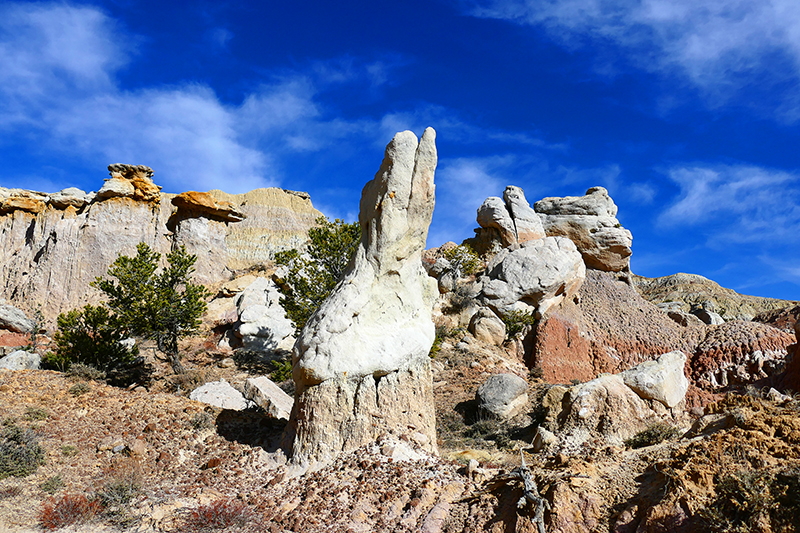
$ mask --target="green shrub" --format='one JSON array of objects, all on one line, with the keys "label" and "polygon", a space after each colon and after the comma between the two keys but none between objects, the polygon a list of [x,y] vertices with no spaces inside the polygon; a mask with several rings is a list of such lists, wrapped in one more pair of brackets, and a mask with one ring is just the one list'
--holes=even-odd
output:
[{"label": "green shrub", "polygon": [[41,421],[47,419],[50,415],[48,411],[43,408],[36,406],[30,406],[26,408],[25,414],[23,418],[27,421]]},{"label": "green shrub", "polygon": [[79,382],[72,385],[68,391],[71,395],[76,397],[80,396],[91,391],[91,387],[85,382]]},{"label": "green shrub", "polygon": [[441,255],[450,262],[451,268],[457,278],[474,274],[480,270],[482,266],[482,261],[476,252],[470,247],[466,245],[459,245],[454,247],[444,250]]},{"label": "green shrub", "polygon": [[46,479],[46,480],[39,485],[40,489],[45,492],[52,495],[59,490],[64,487],[64,482],[60,475],[56,475]]},{"label": "green shrub", "polygon": [[675,427],[663,422],[656,422],[646,429],[639,432],[629,439],[625,441],[626,446],[635,449],[641,448],[654,445],[672,439],[677,436],[679,432]]},{"label": "green shrub", "polygon": [[534,314],[530,312],[518,310],[513,310],[504,314],[502,319],[506,326],[506,338],[510,340],[516,337],[520,333],[522,332],[525,326],[534,325],[536,320]]},{"label": "green shrub", "polygon": [[10,476],[19,477],[24,477],[33,473],[38,469],[39,465],[44,463],[45,453],[35,433],[29,429],[24,429],[14,425],[9,425],[4,428],[0,437],[0,480]]},{"label": "green shrub", "polygon": [[338,218],[332,223],[324,217],[316,219],[318,226],[309,230],[309,243],[303,254],[296,249],[280,252],[275,256],[275,263],[288,267],[288,272],[278,285],[283,295],[280,302],[286,311],[286,315],[292,322],[298,335],[310,317],[330,294],[343,275],[358,245],[362,233],[358,222],[346,223]]},{"label": "green shrub", "polygon": [[291,359],[281,361],[277,360],[271,361],[272,370],[269,375],[270,379],[276,383],[280,383],[292,379],[292,363]]},{"label": "green shrub", "polygon": [[70,445],[62,445],[61,450],[62,454],[66,457],[71,457],[76,455],[80,452],[79,451],[76,446]]},{"label": "green shrub", "polygon": [[55,334],[56,352],[46,354],[43,358],[43,365],[66,372],[74,364],[79,363],[103,370],[108,370],[132,361],[138,352],[136,348],[130,350],[120,342],[128,336],[127,330],[115,315],[112,315],[106,307],[87,305],[82,309],[60,314],[57,320],[58,330]]},{"label": "green shrub", "polygon": [[81,363],[72,363],[66,373],[67,376],[73,379],[99,381],[101,382],[106,380],[106,373],[92,366]]}]

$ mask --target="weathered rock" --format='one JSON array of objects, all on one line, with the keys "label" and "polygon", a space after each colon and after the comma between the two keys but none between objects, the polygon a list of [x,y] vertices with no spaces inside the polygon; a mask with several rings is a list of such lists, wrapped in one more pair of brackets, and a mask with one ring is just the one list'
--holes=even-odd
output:
[{"label": "weathered rock", "polygon": [[725,323],[724,319],[717,313],[703,308],[692,309],[691,314],[695,316],[699,319],[704,323],[708,325],[712,325],[716,326]]},{"label": "weathered rock", "polygon": [[572,449],[578,447],[588,440],[599,436],[605,438],[610,444],[620,445],[626,440],[658,419],[653,410],[630,388],[626,385],[620,375],[610,375],[606,374],[586,383],[575,386],[566,391],[560,404],[554,406],[555,412],[547,413],[547,419],[553,421],[547,429],[556,433],[564,444]]},{"label": "weathered rock", "polygon": [[88,195],[83,191],[75,187],[71,187],[62,190],[59,192],[49,195],[48,199],[48,203],[57,209],[65,209],[70,206],[79,209],[86,205],[88,202]]},{"label": "weathered rock", "polygon": [[199,214],[205,216],[229,222],[238,222],[245,219],[246,215],[240,211],[232,203],[222,200],[218,200],[210,193],[204,192],[188,191],[175,196],[172,200],[172,204],[178,207],[178,212],[179,216],[185,213],[191,215]]},{"label": "weathered rock", "polygon": [[113,170],[118,176],[109,181],[123,182],[134,191],[132,196],[92,199],[92,194],[86,195],[87,204],[78,209],[63,190],[63,202],[52,203],[45,210],[48,194],[16,189],[0,189],[0,203],[12,197],[38,202],[42,205],[33,210],[6,203],[8,210],[0,209],[0,298],[30,313],[39,302],[48,325],[52,326],[58,313],[100,301],[101,294],[89,285],[96,277],[105,275],[110,264],[121,254],[134,255],[137,243],[144,242],[163,256],[177,245],[185,245],[188,252],[198,256],[194,278],[196,282],[211,284],[230,279],[232,272],[249,268],[270,261],[275,252],[294,247],[301,248],[307,240],[307,231],[321,215],[306,197],[279,189],[260,189],[239,195],[227,195],[219,191],[210,191],[217,204],[230,203],[247,218],[240,222],[227,222],[193,213],[188,216],[173,216],[172,195],[162,194],[164,201],[137,201],[136,184],[141,184],[138,198],[149,199],[157,186],[148,193],[143,187],[149,180],[148,171],[134,170],[132,180],[125,179],[122,171]]},{"label": "weathered rock", "polygon": [[539,214],[547,236],[565,236],[572,240],[576,245],[588,267],[613,272],[628,270],[631,256],[632,234],[621,226],[616,218],[617,208],[603,187],[595,187],[589,189],[584,197],[546,198],[535,203],[533,208]]},{"label": "weathered rock", "polygon": [[0,369],[13,370],[18,370],[39,369],[41,362],[41,357],[38,353],[25,351],[26,350],[17,350],[0,359]]},{"label": "weathered rock", "polygon": [[45,209],[47,197],[44,193],[19,189],[8,189],[0,187],[0,214],[11,213],[15,211],[22,211],[34,214],[38,214]]},{"label": "weathered rock", "polygon": [[487,269],[488,275],[484,281],[481,296],[484,303],[502,315],[513,309],[520,309],[533,312],[539,317],[543,316],[549,309],[574,296],[585,279],[586,271],[581,257],[571,240],[561,237],[551,237],[526,242],[516,250],[505,249],[491,261]]},{"label": "weathered rock", "polygon": [[621,373],[624,382],[642,398],[657,400],[669,408],[676,407],[684,398],[689,386],[688,380],[684,374],[684,367],[687,359],[685,354],[679,350],[661,355],[657,360],[644,362],[632,368]]},{"label": "weathered rock", "polygon": [[219,381],[210,382],[203,385],[194,390],[190,394],[190,399],[220,408],[240,411],[248,408],[253,404],[245,398],[243,394],[229,384],[224,378]]},{"label": "weathered rock", "polygon": [[112,178],[106,180],[103,186],[97,193],[97,198],[104,199],[118,197],[125,197],[144,202],[159,203],[161,198],[160,192],[161,187],[154,184],[152,178],[154,170],[144,165],[131,165],[118,163],[107,166]]},{"label": "weathered rock", "polygon": [[528,405],[528,384],[524,379],[514,374],[505,374],[495,374],[489,377],[478,389],[476,395],[479,412],[490,417],[500,419],[508,419],[520,414]]},{"label": "weathered rock", "polygon": [[515,226],[505,202],[500,197],[488,197],[478,209],[477,214],[477,222],[483,228],[494,228],[498,230],[503,246],[507,247],[517,243],[517,236]]},{"label": "weathered rock", "polygon": [[294,344],[294,327],[280,304],[280,294],[273,281],[258,276],[235,300],[238,312],[239,324],[236,330],[237,335],[242,339],[243,347],[248,350],[267,353],[275,353],[288,352]]},{"label": "weathered rock", "polygon": [[505,324],[495,313],[490,310],[485,308],[481,308],[471,317],[469,325],[469,330],[477,340],[495,346],[501,346],[505,340],[506,334],[506,328]]},{"label": "weathered rock", "polygon": [[294,406],[285,441],[296,461],[327,461],[339,453],[373,441],[382,433],[415,432],[428,438],[422,448],[436,452],[436,444],[429,351],[436,335],[430,313],[437,294],[436,282],[423,270],[421,259],[434,206],[433,177],[437,161],[434,130],[428,127],[420,141],[409,131],[398,133],[386,148],[386,154],[377,176],[363,188],[359,215],[362,237],[353,262],[331,295],[309,319],[293,350],[293,374],[297,389]]},{"label": "weathered rock", "polygon": [[259,376],[261,377],[247,379],[244,387],[245,397],[250,400],[263,409],[270,416],[277,419],[289,419],[294,401],[291,397],[266,376]]},{"label": "weathered rock", "polygon": [[513,220],[516,236],[516,241],[520,244],[532,240],[540,239],[545,237],[545,231],[539,216],[530,206],[521,188],[516,186],[507,186],[504,192],[503,198]]},{"label": "weathered rock", "polygon": [[558,442],[558,438],[555,434],[541,426],[538,426],[532,442],[532,446],[535,452],[540,452],[547,449],[550,446]]},{"label": "weathered rock", "polygon": [[691,314],[681,310],[669,310],[666,315],[673,320],[678,324],[685,327],[694,326],[699,326],[703,324],[702,320],[693,314]]},{"label": "weathered rock", "polygon": [[0,303],[0,328],[9,330],[20,333],[28,333],[32,332],[35,326],[34,322],[21,310],[9,304]]}]

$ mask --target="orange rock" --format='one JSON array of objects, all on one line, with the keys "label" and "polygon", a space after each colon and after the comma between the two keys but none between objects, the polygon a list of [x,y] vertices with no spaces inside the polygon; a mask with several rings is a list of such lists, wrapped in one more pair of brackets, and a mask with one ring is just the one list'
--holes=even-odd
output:
[{"label": "orange rock", "polygon": [[233,222],[240,221],[247,217],[237,209],[232,203],[225,201],[215,199],[210,193],[193,191],[188,191],[178,195],[172,199],[172,203],[180,210],[184,210],[188,212],[197,212],[211,217]]}]

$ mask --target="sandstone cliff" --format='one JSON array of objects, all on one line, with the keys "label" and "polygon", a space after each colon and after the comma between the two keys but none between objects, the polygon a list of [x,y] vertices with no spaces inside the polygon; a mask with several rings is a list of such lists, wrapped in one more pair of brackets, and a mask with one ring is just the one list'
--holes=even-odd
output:
[{"label": "sandstone cliff", "polygon": [[134,254],[136,243],[143,242],[164,255],[174,246],[184,244],[189,252],[197,255],[196,278],[200,283],[209,284],[230,279],[232,273],[270,260],[276,251],[303,245],[308,229],[321,214],[312,205],[308,195],[275,188],[259,189],[241,195],[231,195],[221,192],[182,194],[174,206],[175,195],[161,193],[150,177],[153,172],[147,166],[109,165],[111,176],[98,193],[88,193],[73,188],[51,194],[15,189],[0,188],[0,298],[30,313],[39,305],[49,322],[59,313],[96,300],[99,294],[88,284],[106,272],[109,265],[121,254]]}]

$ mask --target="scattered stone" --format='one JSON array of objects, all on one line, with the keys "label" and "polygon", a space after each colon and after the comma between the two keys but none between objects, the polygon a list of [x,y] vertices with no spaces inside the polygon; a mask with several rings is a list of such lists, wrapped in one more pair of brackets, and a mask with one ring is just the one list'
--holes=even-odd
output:
[{"label": "scattered stone", "polygon": [[245,397],[250,400],[263,409],[269,415],[274,418],[288,420],[290,416],[294,400],[275,383],[265,376],[247,379],[244,387]]},{"label": "scattered stone", "polygon": [[538,426],[532,442],[532,446],[535,452],[540,452],[546,450],[550,446],[558,442],[558,438],[555,434],[541,426]]},{"label": "scattered stone", "polygon": [[505,340],[506,334],[506,327],[504,322],[493,312],[489,309],[485,308],[480,308],[472,317],[469,324],[469,330],[476,339],[484,343],[496,346],[501,346]]},{"label": "scattered stone", "polygon": [[190,399],[220,408],[241,411],[250,408],[253,404],[245,398],[243,394],[231,386],[224,378],[219,381],[210,382],[203,385],[192,391],[190,395]]},{"label": "scattered stone", "polygon": [[675,407],[684,399],[690,383],[684,374],[684,368],[687,358],[682,351],[674,351],[661,355],[656,361],[647,361],[621,373],[624,382],[642,398],[657,400],[669,408]]},{"label": "scattered stone", "polygon": [[773,388],[770,388],[766,395],[766,398],[773,402],[778,403],[776,404],[782,405],[792,400],[792,397],[788,395],[780,393],[780,392]]},{"label": "scattered stone", "polygon": [[524,379],[514,374],[494,374],[479,387],[476,396],[479,412],[496,419],[508,419],[520,414],[528,405],[528,384]]},{"label": "scattered stone", "polygon": [[38,353],[25,351],[26,350],[17,350],[2,358],[0,358],[0,369],[11,370],[35,370],[40,368],[41,361],[41,357]]},{"label": "scattered stone", "polygon": [[429,352],[436,336],[431,313],[437,294],[436,282],[424,271],[421,260],[434,205],[434,173],[437,161],[434,129],[427,128],[420,141],[409,131],[398,133],[386,148],[385,158],[375,178],[364,186],[360,206],[361,240],[354,259],[333,293],[310,318],[294,346],[293,373],[297,389],[294,408],[284,441],[295,461],[327,462],[338,454],[374,440],[384,432],[419,432],[430,438],[423,450],[437,452]]}]

